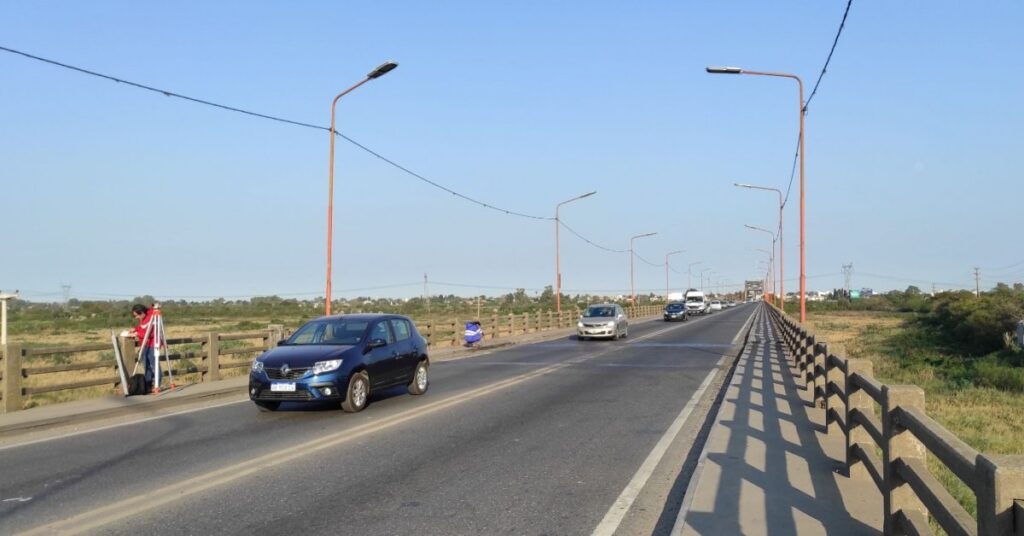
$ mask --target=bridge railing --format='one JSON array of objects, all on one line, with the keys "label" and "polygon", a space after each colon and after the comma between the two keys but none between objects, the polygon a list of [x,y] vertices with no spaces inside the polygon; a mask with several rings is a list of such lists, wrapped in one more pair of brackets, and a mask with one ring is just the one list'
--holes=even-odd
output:
[{"label": "bridge railing", "polygon": [[[57,396],[71,396],[75,390],[93,388],[93,392],[78,392],[78,398],[103,396],[120,390],[120,381],[111,343],[104,343],[44,348],[11,343],[0,347],[0,413],[19,411],[27,404],[52,402],[38,395]],[[182,383],[195,380],[206,382],[219,380],[251,365],[252,360],[265,350],[275,347],[288,332],[281,325],[271,325],[265,330],[243,333],[208,333],[199,337],[167,338],[168,348],[172,371],[161,370],[165,378],[171,374]],[[580,312],[565,310],[560,313],[550,311],[492,316],[480,319],[487,341],[542,331],[575,327]],[[427,340],[431,348],[458,346],[463,343],[465,324],[463,320],[447,319],[439,321],[414,321],[418,330]],[[138,353],[137,343],[131,338],[121,338],[119,344],[129,375]],[[628,309],[629,318],[644,318],[660,313],[661,306],[637,306]],[[161,369],[165,368],[164,359],[161,355]],[[73,379],[67,379],[68,373],[74,373]]]},{"label": "bridge railing", "polygon": [[[872,480],[883,495],[884,534],[931,534],[929,515],[949,535],[1024,536],[1024,456],[986,455],[972,448],[926,414],[924,391],[916,386],[883,384],[874,378],[871,360],[843,358],[830,352],[827,344],[775,306],[768,305],[772,319],[780,329],[789,352],[814,404],[824,409],[827,434],[842,434],[845,438],[845,464],[849,478]],[[927,468],[928,455],[934,456],[971,490],[977,500],[977,517],[972,517]]]}]

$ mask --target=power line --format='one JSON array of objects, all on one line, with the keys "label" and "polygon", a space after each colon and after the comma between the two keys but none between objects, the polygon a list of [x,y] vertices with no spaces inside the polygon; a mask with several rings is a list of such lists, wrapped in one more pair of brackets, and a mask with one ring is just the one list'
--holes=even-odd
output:
[{"label": "power line", "polygon": [[634,253],[635,257],[637,258],[646,264],[653,267],[663,267],[666,265],[663,263],[657,264],[647,260],[638,254]]},{"label": "power line", "polygon": [[850,8],[853,0],[848,0],[841,22],[839,26],[832,46],[816,82],[809,96],[803,106],[802,112],[806,114],[809,104],[813,99],[823,78],[827,71],[827,69],[845,25]]},{"label": "power line", "polygon": [[558,221],[559,225],[566,229],[572,234],[579,238],[588,244],[602,250],[613,253],[628,253],[629,249],[621,250],[606,247],[598,244],[588,239],[577,232],[560,219]]},{"label": "power line", "polygon": [[783,208],[787,205],[796,172],[800,147],[801,136],[798,134],[796,142],[796,148],[794,152],[793,162],[791,169],[791,173],[783,203],[782,204]]},{"label": "power line", "polygon": [[[131,81],[23,52],[18,50],[0,46],[0,50],[70,70],[163,95],[250,116],[296,126],[330,132],[330,128],[322,126],[256,112],[197,98]],[[478,200],[458,192],[429,179],[403,166],[347,136],[335,130],[335,134],[342,139],[409,175],[436,188],[440,189],[457,197],[485,208],[513,216],[536,220],[550,220],[554,218],[522,213],[498,207]]]},{"label": "power line", "polygon": [[[852,0],[848,0],[843,16],[829,53],[809,97],[805,101],[800,112],[806,115],[810,103],[816,94],[823,78],[827,71],[828,66],[835,51],[838,42],[844,28],[852,4]],[[796,170],[800,147],[800,136],[798,133],[791,172],[783,204],[784,208],[788,202],[794,179]]]}]

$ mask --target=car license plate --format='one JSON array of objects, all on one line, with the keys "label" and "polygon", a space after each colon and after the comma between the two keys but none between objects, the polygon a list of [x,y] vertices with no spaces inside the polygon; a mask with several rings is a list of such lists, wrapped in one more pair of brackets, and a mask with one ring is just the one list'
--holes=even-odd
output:
[{"label": "car license plate", "polygon": [[273,382],[271,385],[271,392],[294,392],[296,389],[296,384],[293,382]]}]

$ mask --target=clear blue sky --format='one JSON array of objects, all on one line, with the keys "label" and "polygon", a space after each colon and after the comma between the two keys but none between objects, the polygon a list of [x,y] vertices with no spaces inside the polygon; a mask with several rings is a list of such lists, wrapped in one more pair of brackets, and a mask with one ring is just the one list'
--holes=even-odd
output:
[{"label": "clear blue sky", "polygon": [[[600,193],[563,209],[563,220],[597,243],[625,250],[630,235],[656,231],[659,235],[637,241],[637,253],[658,264],[671,249],[676,269],[698,260],[729,284],[760,276],[756,249],[770,246],[766,236],[742,228],[744,223],[774,228],[773,194],[735,189],[733,181],[787,187],[797,127],[795,86],[787,80],[704,74],[706,64],[795,72],[813,85],[833,39],[846,2],[824,2],[299,2],[6,2],[0,5],[0,45],[189,95],[310,123],[328,124],[330,98],[386,59],[401,67],[342,100],[339,130],[419,173],[466,194],[520,212],[551,216],[557,202],[594,189]],[[0,289],[20,288],[28,299],[58,300],[61,283],[72,284],[72,297],[320,295],[323,287],[328,134],[260,120],[134,89],[0,52],[0,227],[3,231]],[[841,264],[855,264],[854,287],[887,288],[973,286],[972,267],[982,266],[983,284],[1024,278],[1018,246],[1024,186],[1019,172],[1024,2],[888,2],[855,0],[837,52],[807,117],[809,290],[842,286]],[[337,151],[335,295],[418,296],[423,273],[430,273],[432,293],[495,294],[512,287],[539,289],[553,281],[553,225],[490,212],[430,187],[341,141]],[[604,252],[562,233],[563,289],[629,292],[629,255]],[[787,289],[796,289],[798,212],[794,201],[786,209]],[[665,270],[637,263],[637,287],[662,292]],[[496,287],[488,289],[444,286],[440,282]],[[351,289],[404,284],[408,286],[357,292]],[[686,277],[672,273],[673,287],[686,286]]]}]

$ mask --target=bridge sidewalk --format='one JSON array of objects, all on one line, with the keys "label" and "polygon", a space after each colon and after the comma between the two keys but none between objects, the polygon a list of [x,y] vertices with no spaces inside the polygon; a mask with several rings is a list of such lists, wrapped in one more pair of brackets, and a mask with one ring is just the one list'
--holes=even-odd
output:
[{"label": "bridge sidewalk", "polygon": [[853,481],[842,474],[845,444],[842,436],[824,434],[824,412],[813,405],[790,365],[781,336],[762,309],[755,319],[746,347],[739,358],[695,474],[687,491],[673,534],[694,535],[746,534],[751,535],[827,534],[834,535],[880,534],[882,522],[882,497],[873,483]]}]

